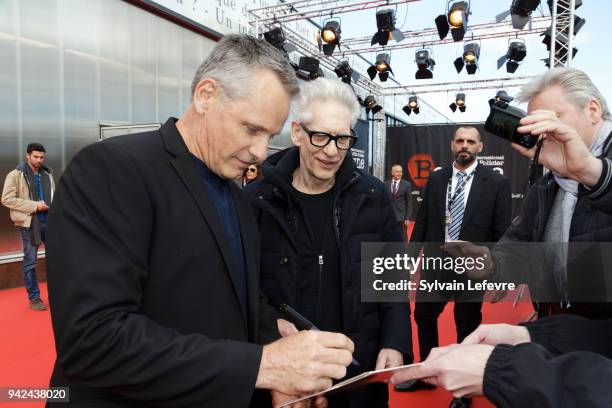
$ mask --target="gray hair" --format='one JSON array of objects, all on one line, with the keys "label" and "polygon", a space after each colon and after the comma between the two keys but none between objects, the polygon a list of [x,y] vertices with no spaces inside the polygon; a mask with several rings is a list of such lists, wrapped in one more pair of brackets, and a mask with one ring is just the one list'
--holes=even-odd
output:
[{"label": "gray hair", "polygon": [[516,99],[521,102],[526,102],[535,97],[547,88],[554,86],[560,86],[563,90],[569,101],[573,103],[576,107],[582,110],[592,98],[597,100],[601,106],[602,110],[602,119],[607,120],[612,119],[611,113],[603,96],[587,75],[582,71],[574,68],[560,67],[556,67],[536,77],[522,88]]},{"label": "gray hair", "polygon": [[205,78],[212,78],[219,84],[223,96],[229,99],[233,99],[246,96],[250,88],[248,84],[253,78],[252,73],[254,69],[268,69],[275,73],[286,91],[291,97],[295,96],[300,90],[294,70],[285,54],[264,40],[246,35],[234,35],[224,36],[217,44],[196,71],[191,87],[192,97],[199,82]]},{"label": "gray hair", "polygon": [[301,122],[308,122],[312,116],[310,109],[310,104],[315,101],[336,101],[347,108],[351,116],[351,121],[350,126],[353,127],[359,116],[360,105],[352,88],[339,80],[327,78],[318,78],[318,79],[306,82],[301,84],[299,95],[294,102],[292,107],[295,120]]}]

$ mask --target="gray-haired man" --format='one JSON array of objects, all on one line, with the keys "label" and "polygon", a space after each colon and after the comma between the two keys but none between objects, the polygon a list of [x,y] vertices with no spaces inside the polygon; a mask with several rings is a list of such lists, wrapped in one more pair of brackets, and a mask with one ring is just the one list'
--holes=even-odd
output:
[{"label": "gray-haired man", "polygon": [[265,158],[269,138],[280,131],[288,115],[290,99],[298,92],[297,81],[288,60],[273,46],[251,37],[234,35],[223,38],[197,71],[192,88],[192,103],[180,119],[170,118],[158,131],[115,138],[85,148],[74,158],[63,174],[49,219],[49,288],[58,357],[51,382],[53,386],[69,386],[71,403],[100,407],[167,406],[234,407],[262,406],[256,388],[297,395],[329,387],[333,378],[344,377],[354,344],[343,334],[306,331],[277,341],[279,333],[259,289],[259,237],[254,217],[236,185],[229,180],[238,178],[249,165]]}]

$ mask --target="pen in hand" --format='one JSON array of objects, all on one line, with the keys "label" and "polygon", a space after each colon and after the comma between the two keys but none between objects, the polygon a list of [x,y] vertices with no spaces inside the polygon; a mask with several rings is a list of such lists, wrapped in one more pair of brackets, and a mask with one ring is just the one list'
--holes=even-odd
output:
[{"label": "pen in hand", "polygon": [[[305,317],[298,312],[290,306],[283,303],[279,305],[279,310],[282,316],[295,325],[298,330],[312,330],[321,331],[316,326]],[[353,357],[351,364],[357,367],[361,367],[360,366],[359,362]]]}]

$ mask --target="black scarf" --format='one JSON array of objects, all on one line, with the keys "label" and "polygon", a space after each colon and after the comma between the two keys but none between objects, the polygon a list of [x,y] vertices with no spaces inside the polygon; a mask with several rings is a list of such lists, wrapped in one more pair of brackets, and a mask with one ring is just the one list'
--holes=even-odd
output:
[{"label": "black scarf", "polygon": [[[40,201],[39,192],[34,177],[34,173],[25,160],[17,169],[23,171],[27,183],[31,200],[36,201]],[[50,206],[51,198],[51,184],[50,175],[51,169],[44,165],[41,165],[39,172],[44,194],[45,202]],[[33,245],[38,245],[42,242],[41,238],[40,221],[36,213],[32,217],[30,232],[30,240]]]}]

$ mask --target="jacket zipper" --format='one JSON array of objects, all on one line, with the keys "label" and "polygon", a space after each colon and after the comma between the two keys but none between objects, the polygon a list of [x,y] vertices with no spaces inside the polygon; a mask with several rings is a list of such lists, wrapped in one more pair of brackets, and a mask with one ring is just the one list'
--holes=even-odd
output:
[{"label": "jacket zipper", "polygon": [[324,258],[323,254],[319,254],[318,256],[319,270],[319,283],[317,293],[317,303],[316,314],[319,321],[320,319],[322,303],[322,292],[323,278]]}]

